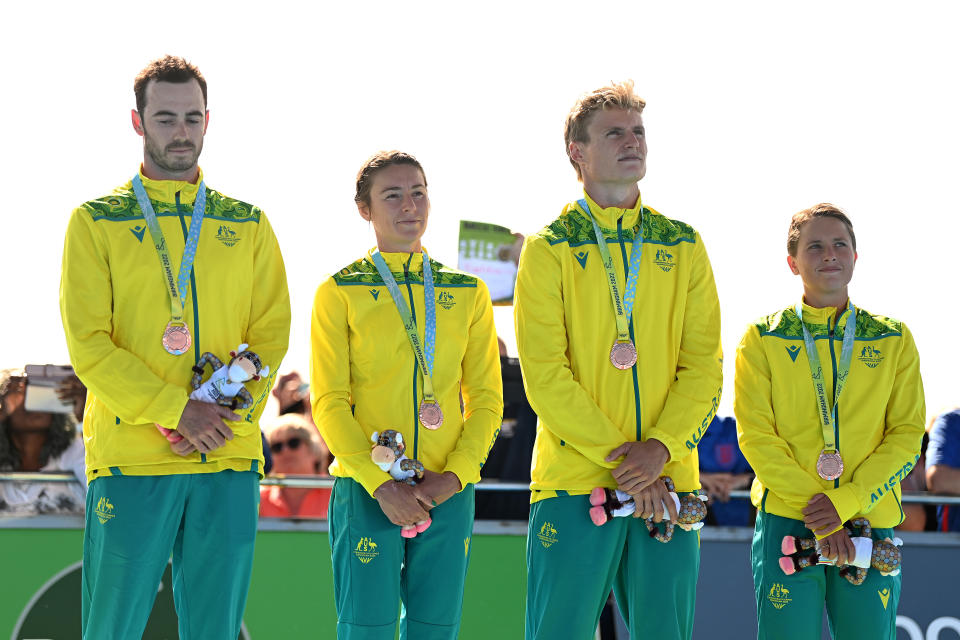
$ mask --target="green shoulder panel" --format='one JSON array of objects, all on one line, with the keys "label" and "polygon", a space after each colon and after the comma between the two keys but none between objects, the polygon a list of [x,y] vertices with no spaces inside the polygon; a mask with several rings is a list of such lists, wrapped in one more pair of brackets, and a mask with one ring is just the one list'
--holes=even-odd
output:
[{"label": "green shoulder panel", "polygon": [[874,339],[902,335],[902,322],[888,317],[872,314],[859,308],[857,309],[856,330],[856,335],[858,339]]},{"label": "green shoulder panel", "polygon": [[786,338],[803,338],[803,334],[799,318],[796,315],[791,309],[784,309],[768,315],[761,318],[754,323],[758,330],[761,336],[770,335],[774,335]]},{"label": "green shoulder panel", "polygon": [[106,219],[115,220],[129,220],[143,217],[137,204],[136,197],[132,190],[121,187],[110,194],[84,203],[80,208],[88,212],[94,220]]},{"label": "green shoulder panel", "polygon": [[[80,208],[90,213],[94,220],[105,219],[119,221],[138,219],[143,219],[135,194],[131,188],[125,185],[116,189],[112,194],[84,203]],[[207,205],[205,217],[238,222],[260,222],[261,211],[253,205],[225,196],[215,190],[207,189]],[[169,213],[176,216],[176,208],[171,203],[154,203],[158,217]]]},{"label": "green shoulder panel", "polygon": [[[563,214],[538,233],[551,245],[566,243],[572,247],[588,244],[596,244],[597,240],[592,223],[571,203],[565,209]],[[675,245],[681,242],[696,243],[696,232],[692,227],[680,221],[667,218],[649,207],[643,207],[643,230],[644,242],[665,245]],[[632,241],[634,236],[634,229],[623,229],[625,239]],[[616,233],[604,233],[607,240],[616,240]]]},{"label": "green shoulder panel", "polygon": [[250,204],[225,196],[215,190],[207,189],[207,206],[206,215],[214,218],[242,222],[252,221],[259,222],[261,214],[260,209]]},{"label": "green shoulder panel", "polygon": [[[902,335],[902,323],[896,320],[882,316],[873,315],[863,309],[857,308],[856,325],[856,340],[869,340]],[[788,308],[766,316],[755,322],[761,336],[770,335],[788,339],[803,339],[803,333],[800,320],[792,308]],[[825,324],[807,324],[813,335],[826,335],[830,328]],[[842,326],[837,334],[842,336]]]},{"label": "green shoulder panel", "polygon": [[[362,258],[341,269],[332,276],[338,286],[362,285],[377,286],[382,286],[384,283],[373,263],[366,258]],[[438,261],[431,259],[430,262],[434,276],[435,286],[462,287],[477,287],[477,277],[461,271],[447,267]],[[410,273],[407,280],[412,284],[422,284],[422,277],[416,273]]]},{"label": "green shoulder panel", "polygon": [[673,245],[683,242],[696,243],[696,232],[693,227],[681,221],[668,218],[654,210],[644,207],[644,222],[643,226],[644,242],[648,242],[665,245]]}]

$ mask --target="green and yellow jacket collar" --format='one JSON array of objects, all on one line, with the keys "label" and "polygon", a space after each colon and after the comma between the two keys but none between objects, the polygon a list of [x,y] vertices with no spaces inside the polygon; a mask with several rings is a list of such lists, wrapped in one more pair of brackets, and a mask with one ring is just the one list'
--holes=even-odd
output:
[{"label": "green and yellow jacket collar", "polygon": [[200,182],[204,180],[202,169],[199,170],[198,178],[195,183],[177,180],[155,180],[145,177],[142,166],[140,166],[139,174],[149,198],[153,201],[174,204],[177,200],[177,195],[179,191],[179,202],[187,204],[193,203],[197,193]]},{"label": "green and yellow jacket collar", "polygon": [[631,208],[627,209],[616,207],[610,207],[604,208],[599,205],[584,191],[584,197],[590,207],[592,215],[593,215],[600,227],[607,229],[616,229],[618,220],[622,217],[622,228],[627,229],[631,228],[637,223],[640,214],[641,200],[639,195],[636,202]]}]

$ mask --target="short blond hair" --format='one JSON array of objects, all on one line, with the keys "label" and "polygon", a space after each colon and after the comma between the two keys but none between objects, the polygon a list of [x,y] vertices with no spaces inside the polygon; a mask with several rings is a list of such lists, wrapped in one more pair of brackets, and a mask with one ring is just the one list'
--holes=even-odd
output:
[{"label": "short blond hair", "polygon": [[565,126],[565,147],[569,159],[576,171],[578,180],[582,180],[582,174],[579,166],[570,155],[570,146],[571,142],[589,143],[587,129],[591,117],[596,111],[612,109],[631,110],[641,114],[646,104],[634,91],[634,82],[628,79],[620,83],[613,83],[584,94],[580,96],[567,116]]}]

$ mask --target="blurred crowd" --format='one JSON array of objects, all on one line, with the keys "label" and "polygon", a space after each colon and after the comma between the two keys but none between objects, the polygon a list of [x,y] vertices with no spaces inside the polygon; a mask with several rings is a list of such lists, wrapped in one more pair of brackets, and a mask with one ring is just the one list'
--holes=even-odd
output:
[{"label": "blurred crowd", "polygon": [[[39,367],[0,370],[0,472],[69,472],[78,483],[0,480],[0,516],[83,513],[86,493],[82,425],[87,390],[68,367]],[[272,395],[276,408],[267,411],[261,425],[268,478],[327,478],[332,456],[312,420],[309,386],[297,371],[278,376]],[[756,513],[748,498],[731,496],[732,492],[749,490],[753,479],[752,470],[738,447],[736,423],[733,417],[715,417],[698,446],[701,488],[708,497],[708,526],[752,526]],[[501,430],[481,473],[485,484],[528,485],[537,418],[525,397],[518,360],[509,357],[501,340],[501,365],[504,387],[504,412]],[[960,408],[941,413],[928,425],[919,462],[901,484],[903,492],[927,492],[960,496]],[[331,489],[262,484],[260,513],[261,517],[326,519]],[[527,520],[529,508],[528,494],[523,490],[477,492],[476,519],[499,520]],[[960,507],[945,505],[903,504],[905,519],[898,529],[913,531],[960,531]]]}]

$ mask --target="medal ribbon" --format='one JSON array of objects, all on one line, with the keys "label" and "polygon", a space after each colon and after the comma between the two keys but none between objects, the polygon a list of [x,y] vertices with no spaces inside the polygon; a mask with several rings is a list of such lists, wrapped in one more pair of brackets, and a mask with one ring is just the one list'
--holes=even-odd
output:
[{"label": "medal ribbon", "polygon": [[631,321],[642,254],[643,237],[642,232],[642,202],[640,206],[638,221],[634,230],[634,239],[625,280],[625,292],[622,302],[616,280],[612,257],[601,229],[593,216],[586,199],[579,199],[577,203],[590,220],[594,229],[603,264],[607,274],[607,280],[614,309],[618,336],[616,342],[630,342],[629,331],[629,325]]},{"label": "medal ribbon", "polygon": [[817,401],[824,442],[824,450],[828,452],[836,452],[835,430],[836,412],[839,399],[849,373],[852,360],[855,336],[856,312],[855,308],[848,301],[847,310],[849,314],[845,323],[841,355],[837,371],[836,391],[832,407],[828,401],[824,387],[824,375],[814,340],[803,321],[802,314],[802,302],[794,308],[801,323],[807,357]]},{"label": "medal ribbon", "polygon": [[174,283],[172,262],[168,248],[151,203],[138,173],[133,177],[132,184],[140,208],[145,220],[159,258],[170,300],[171,323],[184,324],[184,308],[190,273],[195,259],[201,227],[205,212],[206,200],[206,191],[204,181],[200,182],[195,200],[191,223],[185,244],[178,277]]},{"label": "medal ribbon", "polygon": [[424,345],[420,340],[415,319],[394,277],[378,249],[372,252],[373,261],[392,298],[403,323],[423,377],[423,386],[424,400],[431,403],[437,403],[431,377],[433,368],[436,337],[436,308],[432,270],[427,252],[422,250],[423,262],[424,296],[425,316]]}]

